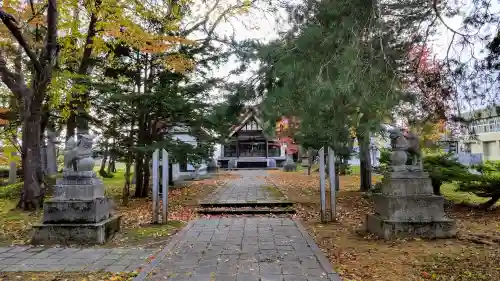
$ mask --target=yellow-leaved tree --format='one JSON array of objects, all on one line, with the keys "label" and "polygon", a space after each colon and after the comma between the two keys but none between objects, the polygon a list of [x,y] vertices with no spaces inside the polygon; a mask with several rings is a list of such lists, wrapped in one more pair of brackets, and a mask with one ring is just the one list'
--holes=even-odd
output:
[{"label": "yellow-leaved tree", "polygon": [[41,129],[43,106],[46,95],[56,64],[58,48],[57,37],[58,9],[56,0],[48,0],[35,2],[4,1],[0,11],[0,19],[3,24],[0,30],[0,76],[2,81],[10,90],[17,100],[19,115],[22,125],[22,147],[21,151],[24,182],[23,189],[19,203],[19,207],[30,210],[39,208],[43,200],[41,156]]}]

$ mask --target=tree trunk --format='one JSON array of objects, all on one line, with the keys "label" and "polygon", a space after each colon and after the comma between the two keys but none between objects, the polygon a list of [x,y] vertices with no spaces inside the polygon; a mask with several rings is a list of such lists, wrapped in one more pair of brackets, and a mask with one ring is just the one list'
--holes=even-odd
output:
[{"label": "tree trunk", "polygon": [[431,177],[431,183],[433,190],[434,195],[438,195],[439,196],[441,195],[440,188],[442,184],[442,181]]},{"label": "tree trunk", "polygon": [[348,162],[348,158],[344,157],[341,157],[339,163],[339,174],[341,175],[345,175],[347,174]]},{"label": "tree trunk", "polygon": [[123,190],[122,199],[122,204],[127,207],[129,201],[130,193],[131,179],[130,181],[131,175],[131,168],[133,157],[132,147],[133,145],[133,136],[134,132],[133,128],[136,120],[132,120],[131,123],[131,129],[129,133],[128,149],[127,154],[126,162],[125,177],[125,182]]},{"label": "tree trunk", "polygon": [[371,165],[369,149],[370,144],[370,140],[368,131],[362,132],[357,131],[357,135],[360,152],[360,191],[364,192],[368,191],[371,187]]},{"label": "tree trunk", "polygon": [[40,139],[41,138],[29,136],[39,136],[41,130],[40,126],[41,118],[40,114],[32,114],[23,121],[23,132],[22,136],[23,150],[23,169],[24,183],[22,192],[18,207],[19,207],[25,210],[37,210],[42,206],[43,202],[44,192],[42,188],[41,150]]},{"label": "tree trunk", "polygon": [[336,165],[335,170],[336,177],[335,178],[335,187],[336,191],[339,191],[340,189],[340,173],[341,167],[340,165]]},{"label": "tree trunk", "polygon": [[311,175],[312,165],[313,165],[314,157],[315,154],[313,149],[311,148],[309,148],[307,154],[308,152],[308,170],[307,174],[310,175]]},{"label": "tree trunk", "polygon": [[116,167],[116,163],[117,155],[113,155],[110,159],[108,166],[110,169],[111,173],[115,173],[117,172]]},{"label": "tree trunk", "polygon": [[142,152],[138,152],[136,153],[135,166],[135,183],[136,185],[134,197],[141,197],[143,186],[143,176],[142,167],[143,163],[142,163],[144,159],[143,158]]},{"label": "tree trunk", "polygon": [[484,203],[480,204],[480,208],[483,209],[487,210],[488,209],[495,205],[498,200],[500,200],[500,196],[492,196],[491,199]]},{"label": "tree trunk", "polygon": [[148,195],[149,188],[150,184],[150,176],[151,178],[150,170],[151,156],[149,155],[145,155],[143,165],[143,172],[144,170],[143,179],[143,188],[141,193],[141,197],[147,197]]},{"label": "tree trunk", "polygon": [[105,148],[104,155],[103,153],[103,158],[102,160],[100,169],[99,174],[104,177],[106,172],[106,170],[105,170],[108,157],[109,152],[108,145],[106,145]]},{"label": "tree trunk", "polygon": [[124,206],[128,206],[128,204],[130,193],[131,179],[130,181],[131,176],[130,169],[131,171],[132,159],[132,155],[131,148],[128,153],[127,161],[126,165],[125,174],[125,182],[123,190],[122,199],[122,203]]},{"label": "tree trunk", "polygon": [[14,156],[15,158],[17,154],[14,150],[10,154],[11,159],[9,163],[9,178],[8,182],[9,184],[13,184],[17,182],[17,165],[16,161],[13,160]]}]

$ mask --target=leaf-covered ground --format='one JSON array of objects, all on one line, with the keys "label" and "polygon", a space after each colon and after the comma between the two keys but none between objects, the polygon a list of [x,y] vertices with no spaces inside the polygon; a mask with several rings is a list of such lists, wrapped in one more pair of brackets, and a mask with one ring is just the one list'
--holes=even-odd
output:
[{"label": "leaf-covered ground", "polygon": [[291,200],[297,202],[297,215],[304,223],[320,247],[330,260],[336,271],[341,274],[344,280],[370,281],[433,280],[466,280],[473,281],[500,280],[500,241],[495,241],[496,237],[500,237],[500,210],[485,212],[458,205],[446,211],[449,216],[456,219],[459,231],[458,239],[452,239],[425,241],[417,239],[411,240],[400,240],[388,242],[376,239],[362,231],[366,213],[373,213],[373,203],[359,192],[359,176],[344,176],[340,178],[341,190],[337,196],[337,222],[325,224],[319,223],[319,173],[308,176],[304,172],[286,173],[274,170],[268,178],[269,182],[277,185],[282,192]]},{"label": "leaf-covered ground", "polygon": [[[198,199],[204,198],[218,186],[226,182],[232,175],[222,173],[213,179],[188,182],[181,186],[169,189],[169,225],[151,225],[152,217],[152,203],[150,198],[130,198],[128,206],[122,206],[118,197],[123,186],[123,176],[118,172],[114,178],[104,179],[107,195],[115,198],[116,212],[122,215],[122,231],[103,247],[139,246],[144,247],[154,247],[161,245],[185,223],[196,217],[196,210]],[[0,189],[4,189],[4,196],[0,195],[0,246],[6,246],[14,244],[28,244],[31,237],[33,224],[40,222],[43,211],[29,213],[15,209],[17,199],[15,191],[6,192],[6,187],[0,187]]]}]

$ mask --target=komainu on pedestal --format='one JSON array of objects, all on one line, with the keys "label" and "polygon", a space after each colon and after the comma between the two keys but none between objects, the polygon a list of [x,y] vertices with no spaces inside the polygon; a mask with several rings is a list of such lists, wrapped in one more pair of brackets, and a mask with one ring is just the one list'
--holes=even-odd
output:
[{"label": "komainu on pedestal", "polygon": [[89,135],[80,135],[78,142],[73,137],[68,140],[64,157],[64,163],[63,176],[57,180],[53,193],[54,197],[44,202],[44,211],[42,224],[34,225],[35,232],[32,240],[32,244],[48,245],[53,244],[103,244],[120,229],[120,216],[112,214],[113,204],[112,200],[104,196],[104,185],[93,170],[95,162],[92,156],[93,137]]},{"label": "komainu on pedestal", "polygon": [[[388,239],[412,237],[429,238],[448,238],[456,236],[456,225],[454,221],[446,217],[444,211],[444,197],[434,195],[429,174],[423,171],[422,159],[417,137],[412,133],[405,135],[401,129],[395,128],[390,130],[392,152],[391,159],[391,170],[383,177],[381,193],[373,196],[375,207],[375,214],[368,214],[366,220],[366,227],[367,231],[376,235],[381,238]],[[406,165],[408,152],[413,156],[412,165]]]}]

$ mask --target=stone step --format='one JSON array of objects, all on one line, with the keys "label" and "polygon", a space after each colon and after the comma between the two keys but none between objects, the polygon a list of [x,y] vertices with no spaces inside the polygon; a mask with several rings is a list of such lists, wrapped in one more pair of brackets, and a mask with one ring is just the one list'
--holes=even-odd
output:
[{"label": "stone step", "polygon": [[234,215],[241,214],[291,214],[295,213],[295,209],[291,208],[247,208],[242,207],[238,208],[204,208],[196,210],[200,214],[211,214],[215,215],[226,214],[230,214]]},{"label": "stone step", "polygon": [[205,208],[212,208],[210,207],[219,208],[235,208],[254,207],[252,208],[261,207],[267,207],[271,208],[276,207],[290,207],[294,205],[294,203],[290,201],[278,200],[268,200],[266,201],[257,201],[235,202],[217,202],[203,201],[199,202],[199,206]]}]

